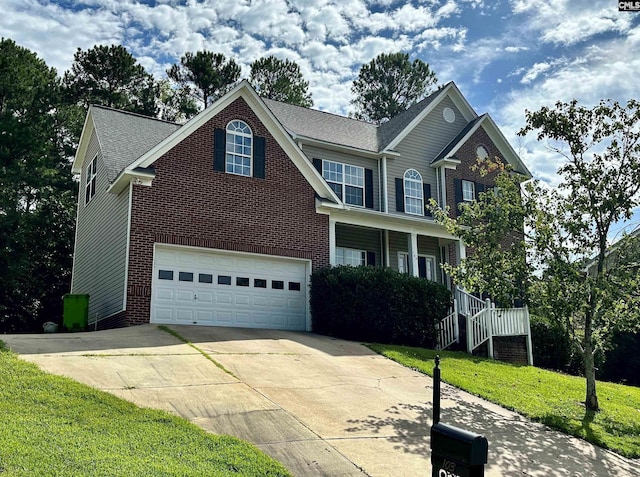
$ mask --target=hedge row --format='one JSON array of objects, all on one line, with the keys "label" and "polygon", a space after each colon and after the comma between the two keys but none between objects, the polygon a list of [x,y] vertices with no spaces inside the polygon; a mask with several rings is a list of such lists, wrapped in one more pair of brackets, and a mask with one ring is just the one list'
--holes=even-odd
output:
[{"label": "hedge row", "polygon": [[451,301],[451,294],[445,287],[434,282],[400,273],[386,268],[338,266],[320,269],[311,275],[311,301],[312,324],[313,332],[350,340],[391,344],[398,344],[434,348],[436,344],[436,323],[447,315]]}]

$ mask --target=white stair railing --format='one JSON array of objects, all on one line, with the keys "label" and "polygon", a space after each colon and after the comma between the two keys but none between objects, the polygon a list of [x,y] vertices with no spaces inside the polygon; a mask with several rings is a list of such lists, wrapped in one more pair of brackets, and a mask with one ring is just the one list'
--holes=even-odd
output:
[{"label": "white stair railing", "polygon": [[458,312],[457,302],[454,298],[453,311],[438,324],[438,341],[437,345],[439,350],[444,349],[459,341]]},{"label": "white stair railing", "polygon": [[457,300],[459,305],[459,313],[467,317],[471,317],[477,315],[481,310],[485,308],[486,302],[468,293],[461,288],[456,285],[455,294],[455,300]]},{"label": "white stair railing", "polygon": [[[483,308],[478,311],[474,316],[467,316],[467,349],[470,354],[475,349],[486,341],[488,341],[489,348],[492,348],[492,340],[490,339],[492,335],[492,317],[494,309],[489,299],[483,302]],[[489,350],[490,357],[492,357],[492,349]]]}]

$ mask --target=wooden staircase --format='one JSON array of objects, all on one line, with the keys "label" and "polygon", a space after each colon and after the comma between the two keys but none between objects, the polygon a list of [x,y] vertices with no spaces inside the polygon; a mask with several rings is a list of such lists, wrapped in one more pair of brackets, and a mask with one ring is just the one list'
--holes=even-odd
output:
[{"label": "wooden staircase", "polygon": [[488,357],[493,359],[495,355],[494,350],[495,338],[518,336],[525,336],[527,360],[529,366],[533,364],[531,336],[528,308],[498,308],[488,299],[482,300],[468,293],[459,287],[455,288],[453,306],[450,314],[440,321],[438,328],[438,349],[451,349],[463,350],[471,354],[477,349],[486,343]]}]

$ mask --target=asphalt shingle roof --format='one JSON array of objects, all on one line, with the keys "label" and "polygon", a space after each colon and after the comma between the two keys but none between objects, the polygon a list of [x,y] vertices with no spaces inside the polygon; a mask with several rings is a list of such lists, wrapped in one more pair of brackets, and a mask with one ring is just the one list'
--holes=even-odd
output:
[{"label": "asphalt shingle roof", "polygon": [[378,152],[377,125],[350,118],[316,110],[306,108],[268,99],[264,99],[265,104],[288,131],[293,134],[314,139],[372,152]]},{"label": "asphalt shingle roof", "polygon": [[103,155],[103,160],[107,169],[108,180],[112,182],[124,168],[132,163],[182,126],[181,125],[110,108],[93,105],[91,111],[96,131]]}]

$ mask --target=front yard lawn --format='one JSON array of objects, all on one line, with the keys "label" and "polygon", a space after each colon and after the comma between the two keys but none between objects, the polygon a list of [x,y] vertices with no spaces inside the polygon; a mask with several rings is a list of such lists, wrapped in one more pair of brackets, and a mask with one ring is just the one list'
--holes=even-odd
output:
[{"label": "front yard lawn", "polygon": [[212,435],[183,419],[164,412],[139,408],[133,404],[69,379],[44,373],[35,365],[18,359],[15,354],[6,350],[0,340],[0,473],[3,477],[28,476],[155,476],[289,476],[288,470],[250,444],[232,437]]},{"label": "front yard lawn", "polygon": [[368,346],[373,350],[403,365],[432,376],[435,356],[440,355],[442,380],[452,385],[563,432],[576,436],[630,458],[640,458],[640,388],[598,381],[597,390],[601,410],[596,413],[587,413],[583,404],[585,396],[585,379],[529,366],[518,366],[456,352],[438,351],[409,347],[373,344]]}]

